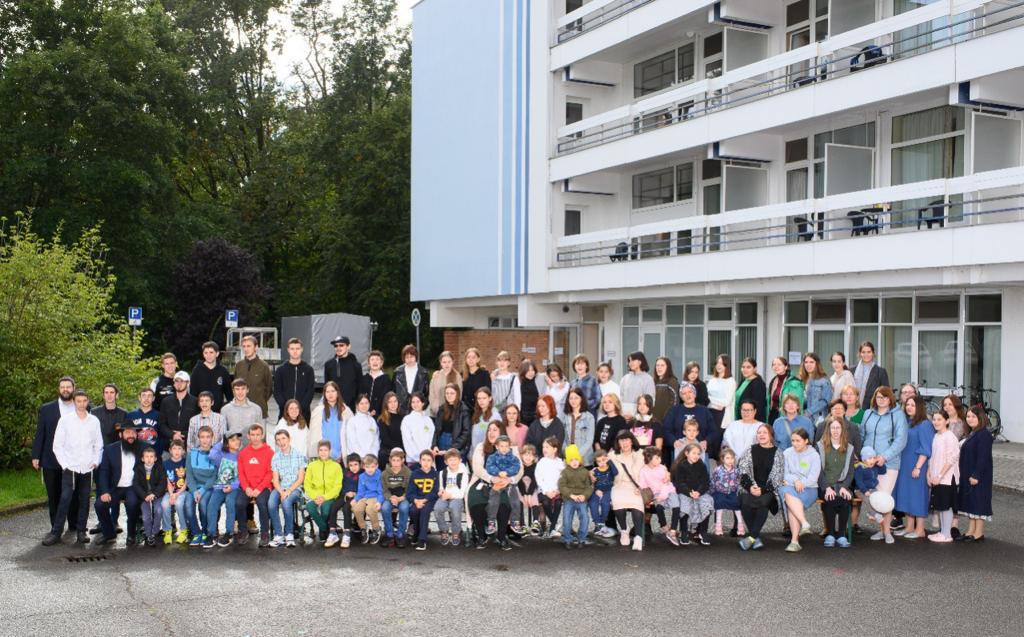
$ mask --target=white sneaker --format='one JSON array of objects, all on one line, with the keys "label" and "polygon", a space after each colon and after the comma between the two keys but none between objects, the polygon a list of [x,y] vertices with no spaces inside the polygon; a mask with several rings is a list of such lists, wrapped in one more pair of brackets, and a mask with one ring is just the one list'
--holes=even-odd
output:
[{"label": "white sneaker", "polygon": [[292,548],[296,546],[296,542],[293,534],[288,534],[285,538],[285,546],[288,548]]},{"label": "white sneaker", "polygon": [[891,533],[888,533],[884,534],[884,540],[886,544],[893,544],[895,543],[895,539]]},{"label": "white sneaker", "polygon": [[[893,535],[897,537],[901,537],[911,535],[905,528],[893,531]],[[914,539],[917,537],[914,533],[910,539]]]},{"label": "white sneaker", "polygon": [[551,532],[550,536],[552,539],[556,539],[560,538],[562,534],[561,533],[558,529],[553,529]]},{"label": "white sneaker", "polygon": [[341,544],[341,549],[348,549],[350,546],[351,538],[349,533],[345,533],[342,537]]},{"label": "white sneaker", "polygon": [[335,532],[331,532],[326,540],[324,544],[324,548],[331,548],[338,544],[339,540],[339,536]]},{"label": "white sneaker", "polygon": [[284,544],[284,540],[283,536],[279,535],[275,535],[269,544],[270,547],[275,548],[282,546]]},{"label": "white sneaker", "polygon": [[601,536],[609,539],[615,537],[615,531],[609,527],[605,526],[601,532]]},{"label": "white sneaker", "polygon": [[870,536],[870,540],[875,541],[880,541],[884,539],[886,535],[881,531],[879,531]]},{"label": "white sneaker", "polygon": [[637,551],[642,551],[643,547],[643,539],[641,535],[637,535],[633,540],[632,545],[632,550]]},{"label": "white sneaker", "polygon": [[801,536],[811,534],[811,525],[806,521],[801,524],[801,528],[799,534]]},{"label": "white sneaker", "polygon": [[628,531],[620,531],[620,545],[624,546],[628,546],[630,544],[629,535]]}]

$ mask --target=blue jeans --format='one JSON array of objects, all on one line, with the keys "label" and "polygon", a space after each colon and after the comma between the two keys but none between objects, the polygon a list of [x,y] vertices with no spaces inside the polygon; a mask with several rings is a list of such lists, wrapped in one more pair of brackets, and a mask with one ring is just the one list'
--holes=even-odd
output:
[{"label": "blue jeans", "polygon": [[217,535],[220,506],[224,504],[226,512],[225,523],[225,532],[230,535],[234,532],[234,528],[236,507],[236,489],[228,493],[224,493],[223,489],[215,486],[211,491],[210,497],[207,507],[207,526],[206,533],[212,537]]},{"label": "blue jeans", "polygon": [[563,541],[567,544],[571,542],[572,538],[572,521],[575,513],[579,518],[579,524],[576,538],[578,542],[583,543],[586,537],[589,525],[588,506],[588,502],[577,502],[571,499],[564,499],[562,507],[563,513],[563,532],[562,530]]},{"label": "blue jeans", "polygon": [[590,515],[595,524],[602,525],[606,523],[609,514],[611,510],[610,503],[610,489],[603,492],[603,495],[599,496],[595,494],[590,497],[588,502]]},{"label": "blue jeans", "polygon": [[[301,495],[301,491],[298,489],[282,500],[281,494],[277,490],[273,490],[269,497],[268,505],[270,516],[270,520],[272,531],[274,536],[292,534],[294,526],[294,505]],[[283,528],[281,521],[281,511],[278,510],[283,508]]]},{"label": "blue jeans", "polygon": [[[381,516],[383,519],[386,537],[393,537],[404,538],[408,523],[410,503],[404,498],[399,501],[397,507],[391,504],[390,499],[386,499],[381,506]],[[393,508],[397,508],[399,512],[397,534],[392,521],[392,512]]]},{"label": "blue jeans", "polygon": [[172,513],[177,511],[179,530],[188,529],[193,536],[199,533],[195,509],[195,499],[192,493],[186,490],[179,494],[174,505],[170,505],[170,494],[165,494],[162,499],[162,531],[171,531]]},{"label": "blue jeans", "polygon": [[209,504],[213,491],[212,489],[206,489],[201,491],[201,496],[199,501],[197,504],[198,511],[197,518],[197,526],[200,526],[203,533],[208,534],[207,527]]}]

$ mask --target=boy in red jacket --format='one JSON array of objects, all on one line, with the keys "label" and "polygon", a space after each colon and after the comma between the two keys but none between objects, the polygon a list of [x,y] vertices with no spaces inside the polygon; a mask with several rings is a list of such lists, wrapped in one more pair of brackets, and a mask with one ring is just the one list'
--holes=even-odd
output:
[{"label": "boy in red jacket", "polygon": [[248,431],[249,445],[239,452],[238,463],[240,488],[237,496],[236,505],[238,528],[236,535],[236,543],[243,546],[248,540],[247,522],[248,504],[254,502],[259,511],[260,525],[260,533],[259,548],[268,547],[270,539],[270,523],[268,502],[272,487],[272,460],[275,452],[270,445],[264,444],[264,430],[261,424],[252,424]]}]

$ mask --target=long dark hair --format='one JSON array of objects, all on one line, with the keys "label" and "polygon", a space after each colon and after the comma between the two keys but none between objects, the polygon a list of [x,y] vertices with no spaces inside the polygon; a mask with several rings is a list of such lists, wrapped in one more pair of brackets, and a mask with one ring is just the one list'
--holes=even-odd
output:
[{"label": "long dark hair", "polygon": [[[443,421],[448,422],[453,422],[457,411],[462,407],[461,395],[461,391],[458,385],[454,383],[447,383],[442,393],[443,400],[442,417]],[[449,388],[455,389],[455,402],[450,404],[445,396]]]},{"label": "long dark hair", "polygon": [[636,351],[629,354],[627,358],[627,362],[631,360],[636,360],[640,362],[640,372],[649,372],[650,370],[645,354],[641,351]]},{"label": "long dark hair", "polygon": [[[655,369],[653,375],[655,383],[663,383],[667,382],[671,379],[675,379],[675,377],[671,360],[665,356],[659,356],[656,360]],[[666,366],[666,372],[664,376],[657,376],[657,361],[663,361]]]},{"label": "long dark hair", "polygon": [[392,391],[388,391],[384,396],[381,403],[382,408],[381,413],[378,419],[383,425],[390,427],[391,422],[391,412],[388,411],[388,403],[393,396],[397,401],[397,394]]},{"label": "long dark hair", "polygon": [[[909,398],[906,402],[907,403],[913,402],[915,405],[915,412],[912,421],[908,424],[913,427],[928,420],[927,408],[924,399],[920,396],[915,395]],[[904,406],[904,412],[906,416],[906,404]]]},{"label": "long dark hair", "polygon": [[[307,425],[306,421],[302,412],[301,406],[298,401],[294,399],[289,399],[284,405],[282,412],[282,419],[289,425],[295,424],[300,430],[306,429]],[[288,414],[289,408],[293,403],[298,409],[298,417],[293,421],[289,418]]]},{"label": "long dark hair", "polygon": [[[484,417],[490,418],[494,403],[492,394],[490,389],[486,387],[480,387],[475,391],[473,403],[474,409],[472,417],[472,421],[474,424],[480,421]],[[479,405],[478,398],[481,393],[484,393],[490,400],[490,411],[486,414],[484,414]]]}]

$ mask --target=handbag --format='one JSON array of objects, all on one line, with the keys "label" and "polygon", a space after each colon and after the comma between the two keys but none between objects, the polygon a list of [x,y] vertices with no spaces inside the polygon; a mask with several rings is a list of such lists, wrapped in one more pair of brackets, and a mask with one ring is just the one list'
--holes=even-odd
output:
[{"label": "handbag", "polygon": [[648,488],[641,488],[625,466],[625,464],[622,464],[623,470],[627,476],[637,489],[639,489],[645,508],[649,506],[654,500],[654,494],[652,489]]}]

